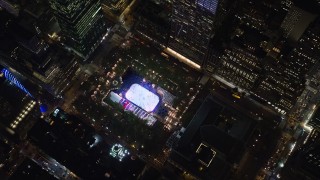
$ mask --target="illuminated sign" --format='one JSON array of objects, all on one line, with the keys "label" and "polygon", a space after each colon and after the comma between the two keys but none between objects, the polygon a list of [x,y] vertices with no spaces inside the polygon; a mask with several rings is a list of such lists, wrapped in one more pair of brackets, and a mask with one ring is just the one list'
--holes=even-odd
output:
[{"label": "illuminated sign", "polygon": [[20,83],[8,69],[4,68],[1,72],[3,73],[4,77],[14,85],[23,91],[28,95],[33,98],[33,97],[29,91]]},{"label": "illuminated sign", "polygon": [[122,159],[130,154],[123,146],[119,144],[114,144],[116,145],[113,145],[111,149],[109,154],[111,154],[109,155],[119,160],[120,161],[122,161]]},{"label": "illuminated sign", "polygon": [[57,113],[58,114],[60,110],[59,109],[55,109],[54,113],[53,111],[53,116],[56,117],[57,117]]}]

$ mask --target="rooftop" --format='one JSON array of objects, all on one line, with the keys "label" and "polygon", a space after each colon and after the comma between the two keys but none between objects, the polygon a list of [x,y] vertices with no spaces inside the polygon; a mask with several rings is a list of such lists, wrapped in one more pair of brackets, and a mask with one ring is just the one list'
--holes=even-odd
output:
[{"label": "rooftop", "polygon": [[27,159],[25,160],[24,160],[22,164],[21,164],[10,178],[10,180],[31,179],[35,179],[52,180],[56,180],[56,178],[44,170],[34,162],[31,160]]},{"label": "rooftop", "polygon": [[187,127],[180,140],[177,147],[171,157],[172,160],[183,166],[189,171],[203,179],[210,179],[210,177],[226,177],[230,169],[232,168],[230,164],[239,163],[244,152],[245,144],[249,139],[255,127],[256,123],[254,120],[235,109],[226,105],[210,96],[208,96],[203,103]]},{"label": "rooftop", "polygon": [[[24,119],[37,115],[36,110],[37,112],[36,102],[33,100],[22,91],[8,81],[4,77],[0,77],[0,117],[1,121],[0,123],[0,127],[6,129],[1,133],[8,133],[13,135],[17,132],[21,133],[26,130],[27,130],[26,125],[31,122]],[[17,128],[19,130],[14,130]]]}]

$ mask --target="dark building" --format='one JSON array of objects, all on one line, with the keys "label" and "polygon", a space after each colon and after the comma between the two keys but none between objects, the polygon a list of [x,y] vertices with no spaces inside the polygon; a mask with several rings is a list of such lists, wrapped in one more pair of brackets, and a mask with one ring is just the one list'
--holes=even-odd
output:
[{"label": "dark building", "polygon": [[216,73],[221,77],[232,83],[236,86],[249,90],[250,90],[256,85],[257,81],[259,78],[263,68],[260,59],[251,53],[243,49],[239,48],[233,48],[231,49],[226,49],[222,56],[220,56],[220,66]]},{"label": "dark building", "polygon": [[[313,67],[317,64],[320,51],[319,44],[319,24],[317,19],[316,21],[312,22],[296,43],[291,47],[292,44],[281,38],[272,38],[272,34],[265,34],[257,33],[256,29],[246,27],[237,34],[233,41],[237,46],[241,47],[243,52],[247,54],[252,54],[256,59],[256,63],[252,62],[247,63],[247,61],[251,59],[238,53],[237,48],[228,50],[224,54],[220,56],[221,61],[216,71],[219,76],[230,82],[251,92],[254,98],[265,104],[269,104],[276,111],[282,114],[286,114],[296,105],[297,99],[302,93],[306,86],[312,83],[317,83],[316,76],[317,67]],[[242,66],[247,70],[245,74],[251,74],[256,77],[254,83],[252,81],[250,86],[246,86],[247,83],[236,83],[237,79],[241,79],[243,75],[233,75],[244,71],[238,68]],[[245,59],[240,60],[227,54],[238,54]],[[252,64],[257,64],[258,69],[255,70],[250,68]],[[308,80],[306,83],[306,76],[308,76]],[[230,72],[225,73],[226,69]],[[313,86],[313,92],[316,92]],[[306,88],[312,88],[310,86]],[[311,73],[312,75],[307,75]]]},{"label": "dark building", "polygon": [[91,53],[95,50],[100,43],[102,38],[106,32],[106,25],[104,21],[103,16],[101,9],[101,5],[99,0],[61,0],[50,0],[50,5],[52,9],[54,14],[58,21],[62,32],[66,39],[66,45],[77,54],[83,58],[87,59]]},{"label": "dark building", "polygon": [[101,2],[102,6],[102,10],[103,10],[105,14],[113,20],[119,20],[120,15],[121,16],[124,11],[132,1],[133,0],[102,0]]},{"label": "dark building", "polygon": [[278,111],[285,114],[295,105],[298,98],[306,87],[306,75],[312,71],[317,62],[319,62],[318,58],[320,54],[320,50],[319,43],[320,39],[319,28],[320,28],[319,23],[313,22],[300,38],[299,42],[295,46],[295,48],[286,51],[287,44],[283,43],[279,43],[274,47],[272,51],[280,52],[281,56],[277,58],[266,57],[264,65],[265,72],[264,76],[257,88],[253,91],[258,97],[274,107]]},{"label": "dark building", "polygon": [[208,48],[209,43],[214,33],[214,22],[215,16],[218,6],[219,0],[175,0],[172,2],[172,6],[171,29],[169,35],[169,39],[167,47],[172,50],[200,66],[203,64]]},{"label": "dark building", "polygon": [[135,15],[136,19],[136,22],[134,28],[138,35],[140,35],[144,38],[152,41],[156,44],[154,45],[159,45],[163,49],[168,41],[169,34],[170,28],[170,23],[169,16],[171,12],[170,13],[170,8],[167,7],[171,5],[170,4],[166,2],[156,3],[152,1],[148,0],[143,0],[145,1],[141,1],[137,8]]},{"label": "dark building", "polygon": [[65,90],[69,87],[69,82],[64,79],[72,79],[79,67],[77,62],[78,58],[70,53],[66,54],[62,49],[55,46],[48,46],[43,40],[38,38],[34,36],[31,40],[25,42],[21,42],[20,44],[12,53],[15,63],[11,67],[16,68],[20,73],[31,81],[39,86],[44,90],[50,93],[55,96],[61,96]]},{"label": "dark building", "polygon": [[[252,145],[251,142],[253,132],[257,124],[255,120],[241,112],[209,96],[205,100],[187,127],[181,129],[179,133],[172,136],[168,142],[169,146],[173,147],[172,155],[171,153],[169,160],[171,164],[182,172],[188,173],[197,178],[204,179],[231,179],[234,174],[237,170],[241,171],[244,167],[248,168],[247,163],[243,155],[248,150],[246,146]],[[254,177],[258,169],[251,167],[251,173],[246,175]],[[252,144],[255,146],[256,141]]]},{"label": "dark building", "polygon": [[0,126],[0,130],[1,138],[7,141],[11,141],[12,143],[16,143],[25,138],[26,134],[35,122],[40,116],[40,112],[37,107],[38,106],[36,102],[28,92],[17,79],[15,79],[12,75],[2,70],[0,80],[0,120],[1,118]]},{"label": "dark building", "polygon": [[[31,82],[34,89],[42,89],[56,96],[61,94],[65,88],[67,88],[69,82],[62,81],[68,77],[73,76],[78,67],[75,64],[76,57],[69,53],[65,53],[62,48],[52,45],[51,46],[43,39],[39,35],[34,24],[38,22],[36,19],[21,15],[21,18],[14,17],[4,11],[0,11],[1,16],[0,21],[0,39],[2,43],[0,45],[0,64],[7,68],[11,68],[14,72],[15,75],[19,74],[19,79],[28,79],[28,82]],[[72,71],[72,73],[68,73],[68,69]],[[37,96],[38,92],[33,94]],[[33,91],[33,88],[28,90]]]},{"label": "dark building", "polygon": [[300,180],[300,179],[309,180],[319,179],[320,175],[320,143],[319,145],[320,140],[320,136],[319,131],[315,130],[314,130],[309,134],[308,138],[302,146],[302,147],[296,150],[290,157],[286,163],[286,164],[282,172],[281,171],[281,176],[283,179]]},{"label": "dark building", "polygon": [[317,62],[317,63],[312,69],[306,76],[307,82],[306,81],[307,89],[311,90],[314,94],[315,94],[319,93],[320,85],[320,71],[318,71],[320,68],[320,62]]},{"label": "dark building", "polygon": [[56,180],[58,179],[51,175],[30,159],[25,159],[22,163],[10,177],[9,180],[13,180],[30,179],[34,179],[34,180],[38,179],[49,180]]},{"label": "dark building", "polygon": [[320,109],[318,108],[311,119],[310,118],[309,122],[306,124],[312,127],[314,129],[315,129],[320,132]]},{"label": "dark building", "polygon": [[[131,156],[125,148],[110,138],[107,139],[102,135],[95,132],[94,128],[84,123],[78,118],[65,112],[61,109],[57,107],[46,121],[38,121],[33,127],[28,134],[29,140],[43,151],[62,165],[74,172],[78,177],[85,179],[102,179],[106,178],[115,179],[134,179],[138,177],[145,165],[145,163],[135,157]],[[112,145],[108,143],[112,141]]]},{"label": "dark building", "polygon": [[12,168],[8,162],[8,159],[10,159],[10,151],[11,153],[13,149],[13,145],[12,147],[9,142],[4,140],[5,139],[0,139],[0,163],[1,167],[0,172],[0,177],[1,179],[5,179],[8,178],[8,171],[9,173]]},{"label": "dark building", "polygon": [[306,11],[295,6],[292,6],[287,15],[281,25],[281,28],[285,37],[292,41],[297,42],[300,38],[304,32],[308,27],[311,22],[316,18],[316,15],[313,14]]}]

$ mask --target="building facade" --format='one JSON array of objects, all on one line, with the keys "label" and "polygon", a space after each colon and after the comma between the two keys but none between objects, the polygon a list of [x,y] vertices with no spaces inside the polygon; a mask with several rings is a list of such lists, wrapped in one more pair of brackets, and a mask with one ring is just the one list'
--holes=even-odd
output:
[{"label": "building facade", "polygon": [[259,58],[258,58],[254,55],[240,48],[234,48],[230,50],[228,49],[225,50],[224,54],[220,57],[220,61],[219,68],[216,72],[218,76],[222,77],[229,82],[233,83],[236,86],[243,88],[247,90],[251,90],[256,84],[260,76],[263,67],[262,66]]},{"label": "building facade", "polygon": [[218,0],[174,0],[172,7],[171,28],[169,36],[168,46],[167,47],[172,50],[189,60],[195,63],[200,66],[202,65],[205,58],[205,54],[207,53],[210,40],[212,38],[214,31],[214,18],[217,10],[218,4]]},{"label": "building facade", "polygon": [[318,108],[315,112],[312,118],[308,121],[307,125],[311,126],[312,128],[318,131],[320,131],[320,109]]},{"label": "building facade", "polygon": [[284,36],[292,41],[297,42],[300,38],[304,32],[308,27],[311,22],[316,18],[316,16],[295,6],[292,6],[287,15],[281,25],[281,29],[283,32],[283,34]]},{"label": "building facade", "polygon": [[106,32],[106,25],[103,19],[103,15],[101,9],[101,5],[99,0],[50,0],[50,5],[58,21],[63,34],[66,39],[66,45],[73,51],[77,54],[85,59],[87,59],[91,53],[95,50],[100,43],[102,38]]},{"label": "building facade", "polygon": [[304,144],[291,155],[289,159],[288,159],[284,168],[282,171],[281,176],[282,179],[303,179],[308,180],[319,179],[320,175],[320,156],[319,152],[320,148],[319,144],[320,136],[319,131],[315,130],[312,130],[309,135]]}]

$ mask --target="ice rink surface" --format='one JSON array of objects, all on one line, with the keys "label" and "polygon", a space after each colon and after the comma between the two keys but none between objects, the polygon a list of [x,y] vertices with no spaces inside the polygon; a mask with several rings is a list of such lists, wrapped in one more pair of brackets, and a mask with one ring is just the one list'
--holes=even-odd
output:
[{"label": "ice rink surface", "polygon": [[126,93],[125,95],[126,99],[130,101],[141,108],[148,112],[149,112],[153,111],[158,104],[160,100],[159,97],[145,88],[138,84],[132,84],[129,89]]}]

